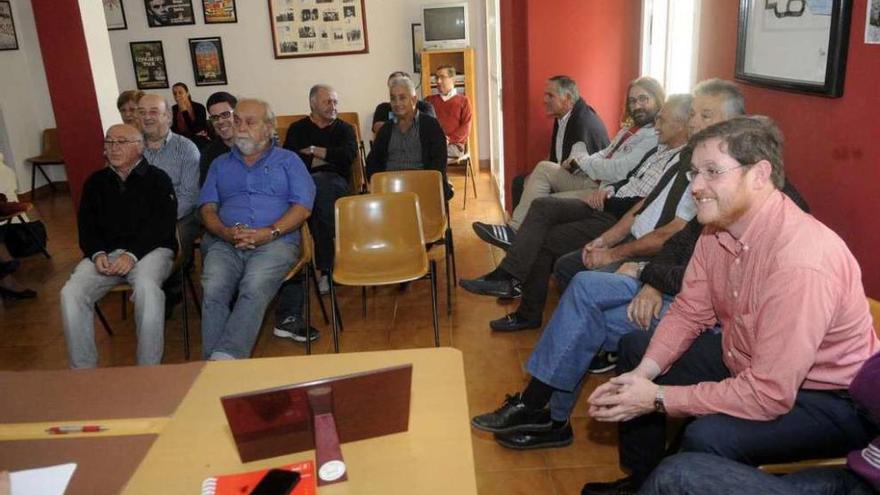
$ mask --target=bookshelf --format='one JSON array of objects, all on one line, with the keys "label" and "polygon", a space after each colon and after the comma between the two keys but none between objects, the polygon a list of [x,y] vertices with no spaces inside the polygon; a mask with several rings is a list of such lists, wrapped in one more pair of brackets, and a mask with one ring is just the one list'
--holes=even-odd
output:
[{"label": "bookshelf", "polygon": [[468,142],[468,147],[471,158],[475,164],[479,163],[479,151],[477,135],[478,126],[476,72],[474,61],[474,48],[465,48],[461,49],[421,51],[421,62],[422,72],[421,76],[422,98],[426,97],[437,92],[434,74],[436,68],[442,65],[451,65],[455,67],[457,75],[455,84],[457,91],[467,97],[471,106],[472,118]]}]

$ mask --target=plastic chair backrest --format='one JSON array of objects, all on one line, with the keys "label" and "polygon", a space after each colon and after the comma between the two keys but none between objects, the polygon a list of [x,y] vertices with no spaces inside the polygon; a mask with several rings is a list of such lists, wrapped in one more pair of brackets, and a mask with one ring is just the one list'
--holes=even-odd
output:
[{"label": "plastic chair backrest", "polygon": [[412,192],[418,194],[424,238],[427,243],[432,243],[444,238],[448,220],[446,215],[445,200],[441,173],[435,170],[406,170],[404,171],[381,172],[373,175],[371,179],[371,191],[375,193]]},{"label": "plastic chair backrest", "polygon": [[307,115],[301,114],[296,114],[292,115],[280,115],[276,116],[276,132],[278,136],[278,146],[283,147],[289,127],[295,122],[307,117]]},{"label": "plastic chair backrest", "polygon": [[55,159],[59,161],[64,161],[58,137],[58,132],[57,128],[48,128],[43,131],[42,136],[42,141],[41,158],[46,159]]},{"label": "plastic chair backrest", "polygon": [[335,206],[336,225],[335,255],[333,277],[336,282],[348,285],[373,285],[399,283],[419,278],[428,272],[428,262],[419,211],[419,199],[414,192],[356,195],[338,199]]}]

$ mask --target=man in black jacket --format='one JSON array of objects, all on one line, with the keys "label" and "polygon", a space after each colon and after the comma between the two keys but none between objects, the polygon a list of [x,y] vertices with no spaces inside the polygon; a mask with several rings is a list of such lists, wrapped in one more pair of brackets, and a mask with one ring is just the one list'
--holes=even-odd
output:
[{"label": "man in black jacket", "polygon": [[143,157],[143,138],[137,129],[124,123],[109,128],[104,143],[104,152],[109,166],[94,173],[85,182],[78,216],[79,240],[84,256],[61,291],[62,319],[71,368],[88,368],[97,366],[97,353],[94,340],[94,304],[118,283],[127,282],[132,286],[138,339],[137,360],[139,365],[160,365],[164,348],[164,310],[165,296],[161,287],[171,270],[177,245],[175,234],[177,203],[171,180],[165,172],[149,164]]}]

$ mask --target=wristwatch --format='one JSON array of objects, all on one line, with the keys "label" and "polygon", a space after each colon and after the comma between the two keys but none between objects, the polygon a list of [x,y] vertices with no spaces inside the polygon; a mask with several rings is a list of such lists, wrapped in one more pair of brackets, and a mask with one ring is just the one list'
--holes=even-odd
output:
[{"label": "wristwatch", "polygon": [[310,155],[314,155],[315,147],[314,145],[310,145]]},{"label": "wristwatch", "polygon": [[656,393],[654,401],[654,406],[655,412],[661,413],[665,415],[666,411],[664,399],[663,386],[659,386]]},{"label": "wristwatch", "polygon": [[280,237],[281,233],[280,229],[272,224],[271,237],[273,241],[279,237]]},{"label": "wristwatch", "polygon": [[636,275],[636,279],[640,279],[642,273],[645,267],[646,265],[647,267],[648,262],[643,261],[641,262],[637,262],[638,267],[637,270]]}]

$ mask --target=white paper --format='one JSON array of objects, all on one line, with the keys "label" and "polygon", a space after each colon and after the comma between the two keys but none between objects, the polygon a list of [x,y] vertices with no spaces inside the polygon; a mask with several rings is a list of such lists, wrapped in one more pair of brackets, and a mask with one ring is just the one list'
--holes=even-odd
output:
[{"label": "white paper", "polygon": [[20,471],[10,473],[11,487],[11,495],[63,495],[68,485],[76,467],[76,463],[70,463],[47,467]]}]

